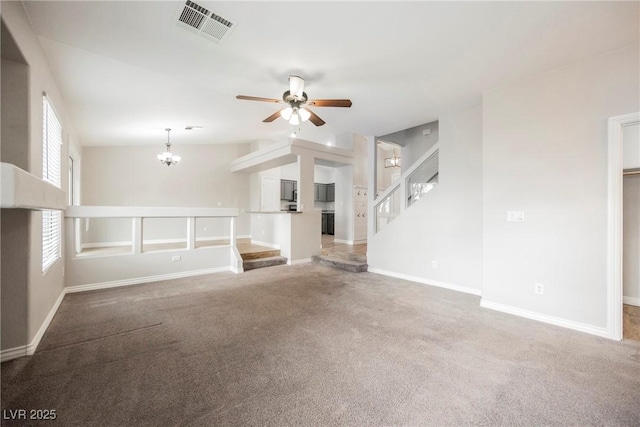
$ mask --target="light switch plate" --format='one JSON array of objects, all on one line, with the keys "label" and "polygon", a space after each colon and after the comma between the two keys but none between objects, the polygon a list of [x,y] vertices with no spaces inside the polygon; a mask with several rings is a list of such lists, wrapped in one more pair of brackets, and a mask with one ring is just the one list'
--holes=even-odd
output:
[{"label": "light switch plate", "polygon": [[512,222],[520,222],[525,220],[525,215],[524,211],[507,211],[507,221]]}]

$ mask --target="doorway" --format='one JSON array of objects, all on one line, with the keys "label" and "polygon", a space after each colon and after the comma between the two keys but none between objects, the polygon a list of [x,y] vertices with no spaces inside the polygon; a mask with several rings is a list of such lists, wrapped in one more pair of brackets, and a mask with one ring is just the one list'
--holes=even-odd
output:
[{"label": "doorway", "polygon": [[623,260],[623,339],[628,339],[640,342],[640,124],[623,126]]},{"label": "doorway", "polygon": [[[627,303],[637,303],[640,307],[640,275],[634,275],[640,268],[625,262],[625,249],[629,259],[633,258],[632,235],[625,238],[624,219],[625,215],[624,204],[624,185],[625,177],[637,175],[636,170],[640,172],[640,141],[632,139],[634,134],[638,129],[633,127],[640,125],[640,112],[609,118],[608,157],[608,202],[609,208],[608,231],[608,237],[607,320],[607,331],[610,338],[622,341],[626,314],[627,333],[630,332],[631,321],[634,314],[639,314],[636,305]],[[633,215],[630,203],[636,195],[633,191],[633,182],[628,180],[627,210]],[[628,235],[633,228],[633,223],[626,222]],[[627,282],[625,286],[625,273]]]}]

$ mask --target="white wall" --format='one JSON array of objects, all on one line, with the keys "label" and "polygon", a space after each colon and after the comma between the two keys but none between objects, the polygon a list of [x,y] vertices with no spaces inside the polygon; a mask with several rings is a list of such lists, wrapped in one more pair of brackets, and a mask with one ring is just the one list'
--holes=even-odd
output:
[{"label": "white wall", "polygon": [[[495,89],[484,94],[483,153],[483,302],[494,303],[521,314],[534,313],[557,323],[557,318],[570,326],[597,333],[605,331],[607,314],[606,287],[607,241],[607,118],[639,111],[639,49],[635,45]],[[525,211],[525,222],[507,222],[506,217],[509,210]],[[544,295],[534,294],[534,283],[544,284]]]},{"label": "white wall", "polygon": [[[4,144],[28,144],[27,171],[38,177],[42,177],[42,96],[45,91],[56,110],[63,128],[63,145],[61,151],[61,171],[67,171],[68,142],[75,134],[71,118],[67,113],[63,99],[44,56],[37,38],[31,29],[28,19],[20,2],[2,2],[2,20],[29,66],[28,83],[28,102],[27,121],[29,130],[27,138],[6,139],[3,131],[3,154],[7,152],[4,148]],[[27,239],[20,242],[24,247],[15,249],[29,255],[20,261],[27,264],[28,274],[26,281],[12,285],[22,287],[26,294],[26,300],[7,300],[3,298],[3,307],[7,304],[25,304],[26,319],[7,319],[3,314],[2,325],[2,349],[33,343],[62,293],[64,285],[63,268],[65,259],[55,264],[43,275],[42,268],[42,214],[37,211],[28,211],[26,221],[20,221],[20,229],[28,228]],[[21,328],[26,325],[26,336],[19,336],[13,333],[13,327]],[[66,191],[67,185],[67,173],[62,173],[62,189]],[[23,158],[18,161],[25,168]],[[2,97],[6,96],[3,89]],[[11,162],[11,159],[2,160]]]},{"label": "white wall", "polygon": [[[472,293],[479,294],[481,289],[482,203],[482,107],[479,106],[440,117],[440,149],[439,154],[440,182],[437,186],[371,238],[368,243],[368,262],[370,271],[380,271],[432,284],[446,286]],[[432,261],[437,261],[437,268],[432,268]]]},{"label": "white wall", "polygon": [[[230,161],[245,154],[249,147],[244,144],[180,145],[179,141],[175,141],[171,149],[183,159],[178,165],[166,166],[159,163],[155,156],[163,149],[162,144],[151,146],[84,147],[83,152],[82,187],[83,205],[206,207],[225,207],[236,208],[246,211],[250,210],[250,175],[230,172],[228,165]],[[131,231],[115,225],[119,220],[89,222],[89,234],[82,239],[86,242],[105,241],[121,241]],[[177,239],[187,235],[183,219],[167,220],[163,225],[146,227],[145,240]],[[218,237],[228,235],[228,226],[224,221],[202,220],[197,223],[197,238]],[[250,234],[250,217],[246,214],[241,214],[238,219],[237,234],[241,236]]]}]

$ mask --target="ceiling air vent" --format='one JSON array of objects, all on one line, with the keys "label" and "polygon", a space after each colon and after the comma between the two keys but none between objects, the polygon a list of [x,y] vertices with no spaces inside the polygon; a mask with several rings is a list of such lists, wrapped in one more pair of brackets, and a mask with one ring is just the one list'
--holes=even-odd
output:
[{"label": "ceiling air vent", "polygon": [[187,0],[179,15],[177,24],[181,27],[213,41],[220,42],[224,40],[231,32],[235,25],[234,23],[189,0]]}]

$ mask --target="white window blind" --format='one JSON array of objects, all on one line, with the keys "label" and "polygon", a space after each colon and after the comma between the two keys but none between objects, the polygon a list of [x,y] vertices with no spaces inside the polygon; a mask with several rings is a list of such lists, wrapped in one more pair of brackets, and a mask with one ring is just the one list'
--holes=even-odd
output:
[{"label": "white window blind", "polygon": [[[45,94],[43,101],[43,180],[61,188],[61,160],[62,126]],[[62,218],[61,211],[49,210],[42,211],[42,247],[43,249],[42,268],[44,272],[61,258],[62,224]]]},{"label": "white window blind", "polygon": [[42,211],[43,221],[43,273],[56,262],[61,256],[61,211],[49,210]]},{"label": "white window blind", "polygon": [[60,188],[61,184],[60,172],[61,166],[61,161],[62,127],[50,103],[45,95],[43,98],[43,180],[44,180]]}]

